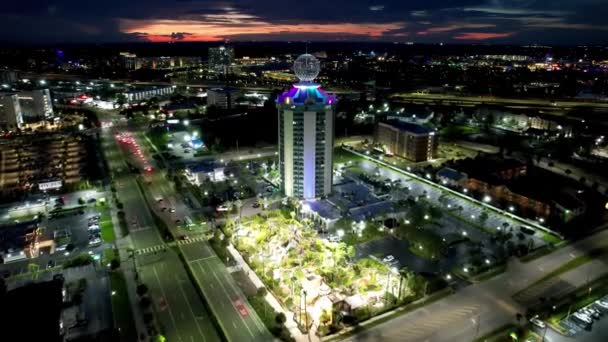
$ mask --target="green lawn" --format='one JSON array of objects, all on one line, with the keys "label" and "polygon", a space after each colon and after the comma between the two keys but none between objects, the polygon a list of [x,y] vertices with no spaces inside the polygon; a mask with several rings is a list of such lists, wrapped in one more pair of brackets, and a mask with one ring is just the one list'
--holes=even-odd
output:
[{"label": "green lawn", "polygon": [[334,164],[338,164],[345,163],[351,161],[355,162],[356,161],[362,160],[363,158],[350,152],[346,151],[341,147],[335,147],[334,149],[333,160]]},{"label": "green lawn", "polygon": [[548,243],[555,244],[553,245],[563,242],[563,240],[556,236],[555,235],[544,232],[543,231],[542,238],[543,240]]},{"label": "green lawn", "polygon": [[132,311],[131,310],[126,284],[123,273],[118,271],[114,271],[110,273],[112,309],[116,326],[116,328],[120,330],[121,341],[136,341],[138,338]]},{"label": "green lawn", "polygon": [[116,240],[116,238],[112,221],[110,215],[106,213],[105,213],[101,215],[100,223],[101,235],[102,239],[106,242],[112,242]]}]

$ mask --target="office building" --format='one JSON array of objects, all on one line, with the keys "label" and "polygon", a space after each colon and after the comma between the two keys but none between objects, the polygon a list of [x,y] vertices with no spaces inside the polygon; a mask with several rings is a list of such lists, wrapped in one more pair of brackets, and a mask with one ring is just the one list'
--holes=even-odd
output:
[{"label": "office building", "polygon": [[318,74],[320,69],[319,61],[312,55],[306,54],[299,57],[294,63],[294,71],[300,82],[278,97],[277,102],[279,121],[279,163],[282,182],[282,190],[286,196],[304,199],[318,198],[330,194],[332,185],[333,144],[334,138],[334,109],[336,101],[335,96],[327,94],[321,89],[319,84],[312,83]]},{"label": "office building", "polygon": [[155,70],[160,69],[171,69],[175,68],[196,66],[202,63],[200,57],[184,56],[163,56],[137,57],[135,54],[127,52],[121,52],[120,55],[124,68],[131,71],[141,69],[151,69]]},{"label": "office building", "polygon": [[19,79],[19,74],[17,71],[11,70],[1,70],[0,73],[0,83],[2,84],[9,85],[14,83],[18,81]]},{"label": "office building", "polygon": [[36,89],[38,90],[26,91],[19,91],[17,94],[22,112],[22,114],[26,121],[34,121],[33,119],[49,118],[53,116],[53,108],[52,101],[49,89]]},{"label": "office building", "polygon": [[229,109],[234,108],[235,104],[235,100],[238,96],[237,91],[232,88],[212,88],[207,91],[207,106],[214,106],[225,109]]},{"label": "office building", "polygon": [[215,47],[209,48],[208,52],[209,56],[208,55],[209,70],[213,71],[217,73],[228,73],[230,68],[234,63],[234,49],[231,47],[224,46]]},{"label": "office building", "polygon": [[149,99],[153,97],[159,97],[171,95],[175,90],[175,86],[159,85],[139,85],[135,86],[130,86],[123,94],[126,100],[130,103],[138,101],[143,101]]},{"label": "office building", "polygon": [[0,96],[0,127],[11,130],[9,129],[21,128],[23,124],[23,120],[21,108],[17,94],[5,94]]},{"label": "office building", "polygon": [[435,158],[438,144],[438,139],[434,130],[416,124],[395,120],[391,120],[386,122],[377,124],[374,136],[374,141],[376,145],[380,145],[387,154],[392,154],[415,162],[426,161]]}]

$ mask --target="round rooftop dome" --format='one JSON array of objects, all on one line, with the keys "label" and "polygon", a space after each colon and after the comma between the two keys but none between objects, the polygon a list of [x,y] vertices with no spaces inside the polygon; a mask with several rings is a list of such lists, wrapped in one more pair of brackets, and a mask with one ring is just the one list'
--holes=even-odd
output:
[{"label": "round rooftop dome", "polygon": [[303,54],[298,57],[295,61],[293,67],[296,77],[302,82],[311,82],[316,78],[320,71],[320,63],[317,58],[310,54]]}]

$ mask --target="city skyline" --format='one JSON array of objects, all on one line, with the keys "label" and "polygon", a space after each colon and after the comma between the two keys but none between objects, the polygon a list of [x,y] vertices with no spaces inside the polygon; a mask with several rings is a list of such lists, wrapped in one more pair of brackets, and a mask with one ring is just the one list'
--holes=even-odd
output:
[{"label": "city skyline", "polygon": [[524,43],[569,44],[604,43],[608,26],[602,22],[607,11],[600,1],[592,0],[574,3],[559,1],[548,3],[533,1],[473,1],[465,0],[448,2],[374,1],[325,2],[314,0],[296,10],[287,10],[282,2],[274,1],[237,1],[213,2],[205,0],[180,2],[178,6],[170,6],[162,2],[152,1],[107,2],[95,10],[74,2],[65,0],[39,3],[23,2],[7,4],[0,10],[2,41],[25,43],[88,42],[121,42],[236,41],[310,40],[321,41],[386,41],[432,43],[489,43],[512,44]]}]

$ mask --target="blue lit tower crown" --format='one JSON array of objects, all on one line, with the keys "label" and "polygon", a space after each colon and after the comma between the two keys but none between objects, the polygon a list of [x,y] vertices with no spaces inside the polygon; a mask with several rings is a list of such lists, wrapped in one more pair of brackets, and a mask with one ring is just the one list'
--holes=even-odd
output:
[{"label": "blue lit tower crown", "polygon": [[279,162],[282,184],[282,190],[286,196],[302,199],[308,199],[321,197],[330,193],[332,184],[333,147],[334,137],[334,108],[336,101],[335,97],[324,92],[319,85],[312,82],[318,75],[320,68],[320,63],[315,57],[309,54],[305,54],[298,57],[294,63],[294,71],[299,80],[292,88],[279,96],[276,101],[278,110],[279,122]]}]

